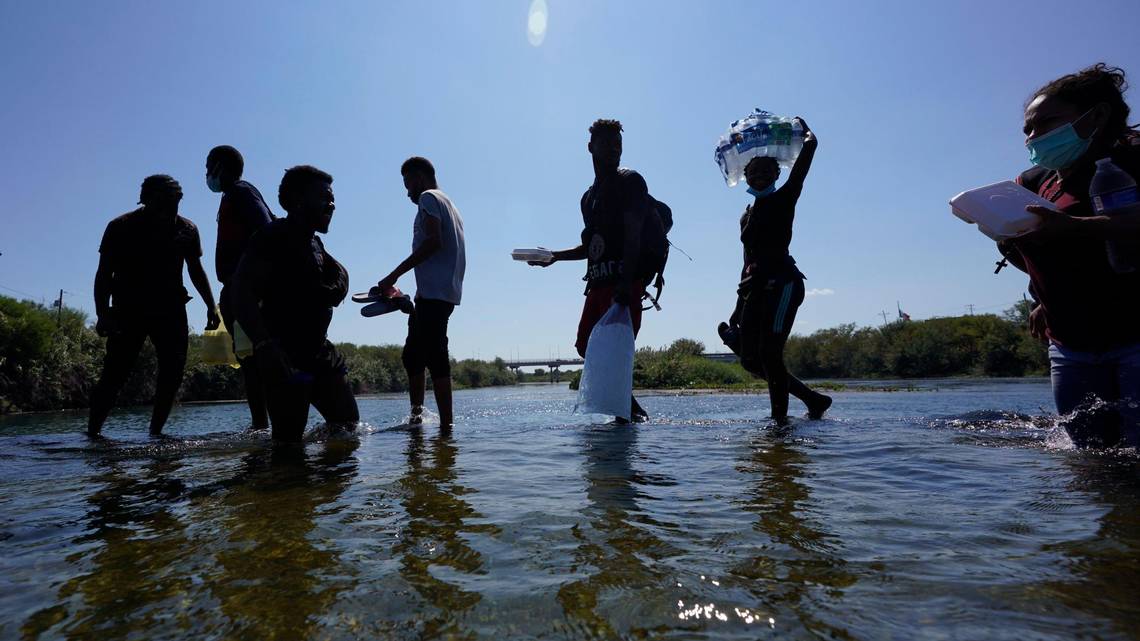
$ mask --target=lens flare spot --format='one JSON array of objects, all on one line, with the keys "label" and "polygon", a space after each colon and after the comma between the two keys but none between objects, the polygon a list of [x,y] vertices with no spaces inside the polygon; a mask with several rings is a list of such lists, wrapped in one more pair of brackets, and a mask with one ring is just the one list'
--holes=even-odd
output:
[{"label": "lens flare spot", "polygon": [[546,34],[548,21],[548,12],[547,5],[545,0],[532,0],[528,13],[527,28],[527,32],[528,40],[532,46],[538,47],[543,43]]}]

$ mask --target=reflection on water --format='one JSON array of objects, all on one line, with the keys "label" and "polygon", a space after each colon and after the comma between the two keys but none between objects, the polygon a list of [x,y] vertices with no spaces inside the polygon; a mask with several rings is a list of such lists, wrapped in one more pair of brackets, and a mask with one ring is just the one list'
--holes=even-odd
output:
[{"label": "reflection on water", "polygon": [[434,611],[423,620],[421,630],[426,638],[458,633],[461,617],[481,600],[481,595],[437,577],[442,571],[475,574],[483,573],[483,558],[463,540],[463,533],[483,531],[495,532],[494,527],[466,525],[465,521],[480,517],[462,497],[472,491],[456,483],[455,465],[457,449],[449,433],[443,432],[425,444],[422,426],[413,426],[407,431],[406,470],[399,482],[404,492],[403,507],[408,519],[394,551],[400,556],[400,575]]},{"label": "reflection on water", "polygon": [[[456,404],[464,409],[453,436],[432,427],[367,428],[351,438],[330,436],[302,447],[273,447],[261,436],[223,433],[246,412],[242,404],[179,408],[173,439],[150,441],[144,417],[123,423],[110,444],[91,445],[82,437],[83,415],[0,419],[0,639],[477,639],[819,639],[1138,639],[1140,631],[1140,457],[1125,451],[1072,451],[1056,421],[1040,410],[1052,404],[1048,383],[1043,382],[950,382],[908,393],[839,393],[830,420],[798,423],[785,432],[764,427],[764,403],[753,396],[656,396],[645,399],[655,422],[636,426],[595,425],[571,412],[575,395],[561,386],[460,392]],[[406,398],[362,399],[362,415],[373,425],[388,426],[406,415]]]},{"label": "reflection on water", "polygon": [[842,554],[842,541],[826,531],[820,508],[813,504],[810,487],[803,478],[810,460],[803,444],[795,443],[790,430],[780,429],[771,434],[753,438],[737,469],[751,478],[748,496],[741,501],[743,509],[757,516],[753,528],[768,541],[757,547],[756,553],[730,569],[731,584],[747,589],[756,599],[758,607],[734,612],[746,622],[765,621],[774,626],[779,612],[790,610],[795,613],[800,625],[814,633],[842,638],[844,631],[819,619],[818,604],[841,599],[845,588],[855,584],[857,577],[846,570]]},{"label": "reflection on water", "polygon": [[359,444],[355,438],[329,441],[312,459],[301,446],[292,445],[266,448],[246,454],[241,468],[216,497],[201,498],[203,514],[199,517],[219,522],[223,530],[214,548],[215,570],[203,579],[228,622],[245,639],[270,639],[285,631],[296,638],[309,638],[319,618],[335,602],[339,593],[351,590],[355,578],[351,568],[341,567],[336,553],[328,542],[314,539],[313,532],[319,508],[336,500],[358,470],[353,455]]},{"label": "reflection on water", "polygon": [[671,526],[653,520],[642,512],[637,502],[646,498],[638,488],[649,485],[669,485],[672,479],[638,472],[632,461],[637,456],[637,428],[621,425],[589,426],[582,431],[581,450],[583,454],[588,506],[584,511],[589,523],[587,528],[575,526],[572,533],[578,543],[574,556],[573,570],[588,576],[564,584],[558,589],[557,598],[572,628],[590,637],[611,638],[617,634],[610,617],[620,619],[631,628],[621,633],[646,634],[636,614],[647,603],[669,603],[663,590],[665,569],[656,563],[672,554],[673,550],[652,533],[653,528]]},{"label": "reflection on water", "polygon": [[186,625],[185,610],[177,607],[180,595],[192,588],[189,577],[169,571],[177,565],[188,541],[187,525],[181,518],[177,505],[185,500],[185,487],[176,475],[182,466],[177,458],[158,457],[139,466],[136,476],[129,463],[110,461],[94,461],[95,472],[87,482],[92,489],[88,499],[86,532],[71,543],[74,550],[68,560],[83,566],[85,571],[62,585],[59,590],[60,604],[39,611],[32,615],[23,627],[24,636],[35,636],[39,631],[67,618],[68,624],[60,631],[68,639],[91,639],[99,636],[124,637],[134,631],[150,629],[173,618],[177,625]]},{"label": "reflection on water", "polygon": [[1063,580],[1048,582],[1045,587],[1048,593],[1075,610],[1086,612],[1097,619],[1111,622],[1103,634],[1140,637],[1140,630],[1137,626],[1137,604],[1140,599],[1140,476],[1140,462],[1133,456],[1108,453],[1094,458],[1080,458],[1069,461],[1073,472],[1072,489],[1089,495],[1108,510],[1097,520],[1095,534],[1086,538],[1047,545],[1045,549],[1057,551],[1065,556],[1072,574]]}]

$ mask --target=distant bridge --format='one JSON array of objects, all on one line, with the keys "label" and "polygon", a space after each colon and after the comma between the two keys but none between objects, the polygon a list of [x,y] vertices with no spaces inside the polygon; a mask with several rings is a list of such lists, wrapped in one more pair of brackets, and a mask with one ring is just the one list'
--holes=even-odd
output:
[{"label": "distant bridge", "polygon": [[[522,359],[505,361],[505,365],[517,374],[521,368],[530,367],[541,367],[546,368],[550,375],[551,382],[558,382],[560,378],[560,366],[580,366],[584,364],[584,360],[580,358],[568,359],[557,358],[551,359]],[[718,362],[736,362],[739,358],[733,353],[705,353],[701,356],[707,359]]]}]

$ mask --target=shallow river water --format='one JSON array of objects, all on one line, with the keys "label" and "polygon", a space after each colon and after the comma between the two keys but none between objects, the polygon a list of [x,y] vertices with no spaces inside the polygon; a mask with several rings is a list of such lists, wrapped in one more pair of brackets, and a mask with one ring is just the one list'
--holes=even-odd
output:
[{"label": "shallow river water", "polygon": [[400,425],[408,407],[405,396],[360,399],[365,425],[354,436],[324,436],[314,414],[310,444],[273,449],[264,434],[241,433],[247,416],[241,404],[177,407],[163,440],[146,437],[147,409],[116,412],[106,426],[109,443],[91,444],[82,435],[82,413],[0,418],[0,639],[451,639],[1140,639],[1140,458],[1126,452],[1074,451],[1046,413],[1052,405],[1047,381],[937,381],[906,392],[841,392],[825,421],[799,420],[786,430],[768,425],[766,395],[645,396],[652,422],[634,427],[598,424],[572,412],[574,394],[561,385],[500,388],[457,393],[457,426],[449,439],[431,424],[415,429]]}]

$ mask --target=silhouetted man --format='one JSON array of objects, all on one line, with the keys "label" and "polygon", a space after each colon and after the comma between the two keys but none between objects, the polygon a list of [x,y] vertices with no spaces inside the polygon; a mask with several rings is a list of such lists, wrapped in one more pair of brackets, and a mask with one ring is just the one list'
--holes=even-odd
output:
[{"label": "silhouetted man", "polygon": [[413,227],[413,252],[376,286],[383,292],[394,286],[400,276],[414,269],[417,288],[414,311],[409,316],[408,333],[402,357],[409,381],[412,423],[421,423],[425,391],[425,369],[430,372],[435,396],[440,415],[440,427],[445,430],[453,425],[452,386],[447,332],[449,319],[456,306],[460,304],[465,270],[465,245],[463,221],[458,210],[447,195],[438,188],[434,167],[425,157],[411,157],[402,164],[401,171],[408,198],[418,207]]},{"label": "silhouetted man", "polygon": [[201,263],[201,243],[196,225],[177,214],[182,191],[177,181],[166,175],[153,175],[143,181],[139,202],[143,207],[112,220],[106,228],[100,247],[100,260],[94,286],[97,318],[96,331],[108,339],[102,375],[92,395],[87,434],[98,436],[135,362],[145,339],[149,337],[156,352],[158,370],[150,429],[152,436],[160,434],[170,412],[183,377],[188,345],[188,327],[185,305],[190,299],[183,285],[182,270],[185,263],[191,280],[207,307],[206,330],[216,329],[219,324],[210,285]]},{"label": "silhouetted man", "polygon": [[[546,267],[558,261],[587,260],[586,295],[575,346],[579,354],[584,357],[591,332],[613,303],[628,306],[635,336],[640,329],[642,313],[640,302],[645,292],[647,270],[641,265],[642,230],[650,210],[650,198],[645,180],[635,171],[620,167],[622,151],[622,125],[618,120],[600,119],[591,124],[589,147],[596,180],[583,195],[580,205],[584,226],[581,236],[581,244],[573,248],[553,252],[553,260],[547,263],[532,262],[533,265]],[[631,398],[631,417],[638,422],[649,418],[635,398]]]},{"label": "silhouetted man", "polygon": [[[217,219],[218,227],[215,261],[216,275],[222,287],[219,297],[219,306],[224,324],[231,336],[236,336],[230,282],[253,234],[272,221],[273,216],[259,191],[250,183],[241,179],[244,168],[244,159],[235,147],[224,145],[215,147],[209,152],[206,162],[206,179],[208,188],[215,193],[222,193]],[[264,393],[256,364],[252,357],[240,359],[248,404],[254,429],[267,429],[269,425]]]},{"label": "silhouetted man", "polygon": [[254,355],[262,378],[274,440],[298,442],[302,439],[311,403],[329,423],[349,424],[359,421],[358,408],[346,376],[348,370],[342,357],[326,336],[335,306],[342,302],[348,291],[348,272],[325,249],[317,234],[327,234],[335,208],[331,175],[307,164],[287,170],[280,184],[278,198],[288,217],[270,222],[253,237],[233,277],[235,317],[254,344]]}]

